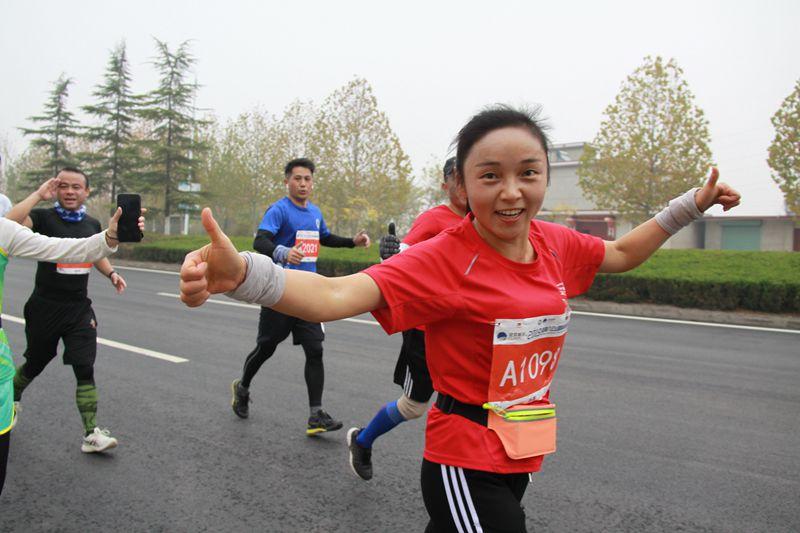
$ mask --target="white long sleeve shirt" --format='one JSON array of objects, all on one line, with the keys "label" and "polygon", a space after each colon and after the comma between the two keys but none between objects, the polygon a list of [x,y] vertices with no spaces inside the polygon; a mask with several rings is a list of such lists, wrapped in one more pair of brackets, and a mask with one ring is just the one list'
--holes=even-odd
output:
[{"label": "white long sleeve shirt", "polygon": [[96,262],[117,251],[117,247],[109,247],[106,240],[104,231],[87,238],[63,238],[49,237],[33,232],[28,228],[6,218],[0,218],[0,248],[6,257],[21,257],[50,262],[56,261],[71,262]]}]

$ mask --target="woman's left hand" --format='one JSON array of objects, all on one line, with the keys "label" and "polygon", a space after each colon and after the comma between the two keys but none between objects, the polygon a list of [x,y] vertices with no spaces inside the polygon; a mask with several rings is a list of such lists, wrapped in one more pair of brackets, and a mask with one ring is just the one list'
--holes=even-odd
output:
[{"label": "woman's left hand", "polygon": [[736,190],[724,182],[718,184],[719,172],[716,167],[712,167],[708,178],[704,186],[697,191],[695,195],[695,201],[698,208],[702,213],[715,204],[719,204],[723,206],[723,210],[727,211],[740,204],[741,196]]}]

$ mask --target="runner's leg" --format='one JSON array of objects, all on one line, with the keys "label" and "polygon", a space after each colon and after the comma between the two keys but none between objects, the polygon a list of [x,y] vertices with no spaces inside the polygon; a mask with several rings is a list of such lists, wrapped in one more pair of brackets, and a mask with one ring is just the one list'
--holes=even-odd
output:
[{"label": "runner's leg", "polygon": [[316,340],[308,340],[301,343],[305,354],[305,359],[304,375],[307,387],[309,403],[312,415],[321,408],[324,382],[323,347],[321,342]]},{"label": "runner's leg", "polygon": [[94,370],[92,366],[88,365],[74,365],[73,368],[77,383],[76,394],[76,404],[83,423],[85,435],[89,435],[97,425],[96,421],[97,403],[98,398],[96,386],[94,380]]},{"label": "runner's leg", "polygon": [[293,343],[302,345],[305,357],[304,375],[307,387],[310,413],[306,434],[310,436],[325,432],[338,430],[343,426],[342,422],[333,418],[322,407],[322,400],[324,384],[324,375],[323,352],[324,330],[322,324],[297,319],[293,327]]},{"label": "runner's leg", "polygon": [[263,363],[273,355],[278,345],[287,338],[291,330],[292,318],[267,308],[262,307],[260,312],[257,345],[253,351],[248,355],[245,361],[241,381],[241,386],[247,389]]},{"label": "runner's leg", "polygon": [[376,414],[367,426],[358,432],[356,443],[363,448],[371,448],[375,440],[404,421],[420,417],[426,410],[426,405],[433,393],[433,389],[425,358],[424,332],[415,329],[403,332],[403,342],[396,367],[394,379],[397,384],[402,386],[404,392],[399,400],[385,404]]},{"label": "runner's leg", "polygon": [[60,305],[55,302],[51,302],[33,294],[26,303],[24,308],[25,332],[27,345],[24,354],[25,362],[17,368],[14,378],[14,401],[20,401],[22,393],[35,377],[37,377],[57,354],[57,348],[63,326],[59,311]]},{"label": "runner's leg", "polygon": [[10,443],[10,431],[7,431],[0,435],[0,496],[2,493],[6,476],[7,463],[8,459]]},{"label": "runner's leg", "polygon": [[234,380],[231,384],[232,399],[231,404],[233,412],[241,418],[248,418],[250,397],[249,388],[251,381],[263,363],[273,355],[279,343],[287,337],[296,319],[262,306],[260,311],[257,344],[253,351],[246,357],[241,378]]},{"label": "runner's leg", "polygon": [[[2,494],[6,473],[10,436],[14,421],[13,392],[13,383],[9,378],[0,383],[0,494]],[[3,347],[8,349],[8,346]]]},{"label": "runner's leg", "polygon": [[77,408],[82,421],[85,436],[91,434],[97,426],[96,419],[98,396],[94,378],[94,371],[93,366],[96,358],[97,348],[97,322],[90,302],[83,302],[83,305],[76,303],[75,308],[75,320],[65,332],[63,338],[65,348],[64,353],[64,363],[72,366],[76,381],[76,391],[75,395]]}]

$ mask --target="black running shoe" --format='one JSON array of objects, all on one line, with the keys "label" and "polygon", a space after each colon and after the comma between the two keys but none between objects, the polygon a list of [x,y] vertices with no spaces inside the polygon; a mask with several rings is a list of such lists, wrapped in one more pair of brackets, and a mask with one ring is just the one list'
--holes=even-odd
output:
[{"label": "black running shoe", "polygon": [[249,390],[240,384],[240,379],[236,379],[231,383],[232,397],[231,405],[234,413],[241,418],[246,419],[249,415],[249,409],[248,405],[250,401]]},{"label": "black running shoe", "polygon": [[306,433],[309,437],[320,433],[338,430],[343,427],[343,422],[333,419],[327,412],[320,410],[316,414],[309,417]]},{"label": "black running shoe", "polygon": [[359,445],[356,440],[361,429],[354,427],[348,430],[347,437],[347,443],[349,450],[349,461],[352,471],[359,477],[364,480],[370,480],[373,476],[373,472],[371,460],[371,448],[364,448]]}]

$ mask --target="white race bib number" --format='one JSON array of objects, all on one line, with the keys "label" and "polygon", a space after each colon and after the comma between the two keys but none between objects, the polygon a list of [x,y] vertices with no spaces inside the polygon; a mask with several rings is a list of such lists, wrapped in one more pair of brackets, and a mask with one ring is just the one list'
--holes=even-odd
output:
[{"label": "white race bib number", "polygon": [[319,254],[320,243],[319,240],[319,231],[303,230],[298,230],[296,236],[295,247],[299,246],[301,251],[304,255],[301,261],[304,262],[316,262]]}]

